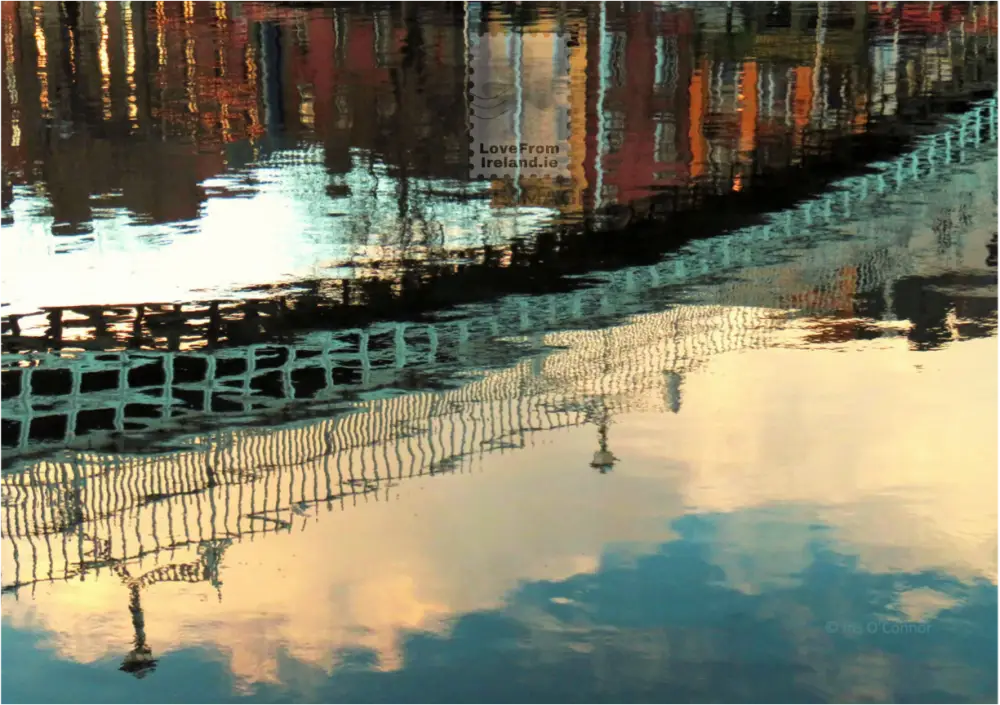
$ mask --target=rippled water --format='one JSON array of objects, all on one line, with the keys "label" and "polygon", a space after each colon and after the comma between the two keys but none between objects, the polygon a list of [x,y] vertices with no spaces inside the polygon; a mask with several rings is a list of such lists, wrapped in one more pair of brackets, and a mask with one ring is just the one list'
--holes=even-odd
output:
[{"label": "rippled water", "polygon": [[[434,701],[993,702],[997,694],[997,231],[996,6],[971,4],[691,4],[291,6],[261,3],[20,3],[3,8],[3,427],[2,654],[5,700],[23,702]],[[525,104],[524,132],[569,144],[568,177],[485,181],[469,174],[470,88],[482,47],[512,62],[517,91],[564,70],[550,105]]]}]

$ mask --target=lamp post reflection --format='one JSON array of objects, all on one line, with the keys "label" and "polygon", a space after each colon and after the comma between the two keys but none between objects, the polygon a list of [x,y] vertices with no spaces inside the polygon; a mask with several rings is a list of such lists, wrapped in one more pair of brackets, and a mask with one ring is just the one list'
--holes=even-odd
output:
[{"label": "lamp post reflection", "polygon": [[[608,448],[608,433],[609,419],[603,419],[599,425],[599,450],[596,451],[590,464],[592,468],[598,469],[601,474],[605,474],[611,471],[618,458],[611,453]],[[606,415],[606,408],[604,412]]]},{"label": "lamp post reflection", "polygon": [[153,656],[152,651],[146,642],[146,638],[143,612],[140,600],[140,586],[138,581],[131,580],[129,586],[130,593],[129,606],[134,632],[134,647],[125,657],[119,669],[141,679],[156,669],[157,661]]},{"label": "lamp post reflection", "polygon": [[232,543],[231,539],[204,541],[198,548],[198,559],[190,563],[161,565],[138,577],[133,577],[127,566],[121,562],[115,562],[110,559],[110,542],[99,542],[100,551],[111,564],[112,569],[129,588],[129,607],[134,633],[132,650],[125,656],[119,669],[140,679],[154,671],[158,663],[147,641],[144,614],[141,603],[141,590],[158,582],[182,582],[195,583],[207,581],[215,588],[221,601],[220,565],[225,551]]},{"label": "lamp post reflection", "polygon": [[[597,417],[597,422],[599,434],[599,448],[595,453],[590,464],[592,468],[598,469],[601,474],[605,474],[611,471],[618,458],[608,448],[608,431],[611,421],[611,416],[607,405],[606,394],[603,389],[598,389],[598,396],[599,411]],[[602,336],[602,386],[608,374],[611,370],[611,343],[609,331],[605,329]]]}]

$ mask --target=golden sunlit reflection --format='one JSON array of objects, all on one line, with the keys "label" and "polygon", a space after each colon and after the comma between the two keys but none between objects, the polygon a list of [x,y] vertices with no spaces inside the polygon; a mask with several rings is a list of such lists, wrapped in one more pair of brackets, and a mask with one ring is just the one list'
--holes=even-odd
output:
[{"label": "golden sunlit reflection", "polygon": [[11,146],[16,147],[20,145],[20,135],[19,114],[20,110],[17,81],[14,61],[15,57],[14,50],[13,21],[5,19],[3,24],[4,70],[4,75],[10,106],[10,120],[12,135]]},{"label": "golden sunlit reflection", "polygon": [[220,109],[220,120],[222,131],[222,137],[225,142],[230,142],[234,139],[231,128],[229,106],[227,102],[222,102]]},{"label": "golden sunlit reflection", "polygon": [[155,7],[155,12],[156,16],[155,25],[158,68],[163,69],[167,61],[167,50],[165,33],[166,27],[165,9],[163,0],[157,0]]},{"label": "golden sunlit reflection", "polygon": [[40,89],[40,95],[39,100],[43,117],[51,117],[49,98],[46,41],[42,23],[44,8],[44,3],[36,2],[33,7],[34,27],[34,36],[37,54],[37,73]]},{"label": "golden sunlit reflection", "polygon": [[185,57],[186,91],[188,100],[187,107],[190,114],[194,115],[198,115],[199,110],[198,105],[197,84],[195,79],[196,71],[196,64],[194,51],[195,47],[195,39],[191,37],[187,25],[185,25],[185,36],[184,45]]},{"label": "golden sunlit reflection", "polygon": [[75,76],[77,71],[77,52],[75,32],[70,32],[68,39],[69,45],[68,56],[71,74]]},{"label": "golden sunlit reflection", "polygon": [[137,129],[138,112],[135,70],[136,70],[135,39],[131,2],[126,2],[122,5],[126,36],[126,74],[128,90],[128,115],[131,127]]},{"label": "golden sunlit reflection", "polygon": [[315,111],[313,94],[311,87],[307,86],[300,87],[300,95],[299,118],[301,124],[309,129],[313,129],[315,125]]},{"label": "golden sunlit reflection", "polygon": [[102,1],[97,4],[96,20],[98,25],[100,37],[100,43],[98,55],[101,78],[101,87],[103,114],[104,120],[111,120],[111,99],[110,88],[111,76],[109,54],[109,31],[107,23],[107,2]]}]

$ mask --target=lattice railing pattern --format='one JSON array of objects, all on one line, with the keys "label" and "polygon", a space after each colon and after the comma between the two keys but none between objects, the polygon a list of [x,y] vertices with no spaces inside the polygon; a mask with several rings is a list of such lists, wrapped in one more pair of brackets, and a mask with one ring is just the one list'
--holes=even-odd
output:
[{"label": "lattice railing pattern", "polygon": [[[29,428],[36,417],[57,414],[66,417],[65,435],[44,445],[51,447],[72,447],[89,438],[78,432],[80,418],[89,411],[113,411],[113,430],[121,434],[142,422],[148,430],[177,428],[193,417],[210,414],[231,422],[275,415],[289,402],[308,396],[318,412],[320,402],[342,405],[352,398],[370,398],[385,394],[405,368],[442,366],[475,355],[480,366],[490,360],[472,344],[500,336],[504,332],[519,336],[535,329],[522,318],[514,326],[500,315],[427,325],[390,324],[369,329],[316,334],[293,346],[258,345],[209,353],[195,352],[181,354],[152,352],[82,353],[71,356],[51,356],[38,366],[21,368],[19,396],[5,403],[4,420],[20,422],[17,449],[45,447],[30,441]],[[569,300],[570,313],[558,312],[561,322],[586,320],[599,310],[614,311],[614,307],[581,293]],[[50,396],[32,394],[32,377],[63,369],[70,379],[69,394]],[[106,390],[84,392],[89,375],[114,375]],[[201,363],[201,379],[178,381],[178,366]],[[296,390],[297,374],[302,371],[313,373],[308,395]],[[128,412],[133,404],[156,410],[153,418],[138,419]],[[145,385],[132,382],[138,370],[150,373],[154,381]],[[352,373],[348,384],[336,379],[338,371]],[[270,395],[261,392],[261,379],[270,382]],[[198,398],[191,403],[191,392]]]},{"label": "lattice railing pattern", "polygon": [[[701,363],[691,349],[704,356],[766,344],[777,319],[758,309],[709,309],[704,315],[684,306],[603,333],[590,330],[556,335],[554,342],[573,343],[572,348],[518,364],[452,390],[416,393],[358,404],[354,412],[283,431],[236,430],[220,432],[200,439],[190,448],[165,455],[142,456],[78,454],[70,460],[36,463],[3,476],[5,536],[13,553],[14,570],[6,589],[40,580],[65,579],[105,567],[107,560],[93,557],[113,554],[117,560],[137,560],[209,541],[290,529],[311,505],[340,503],[380,490],[405,477],[455,471],[467,457],[522,447],[538,433],[594,421],[594,412],[609,414],[637,408],[671,409],[680,404],[678,387],[664,383],[664,368],[682,370]],[[31,576],[21,574],[22,558],[30,556]],[[647,390],[665,387],[665,396],[649,398]],[[659,337],[650,345],[650,331]]]}]

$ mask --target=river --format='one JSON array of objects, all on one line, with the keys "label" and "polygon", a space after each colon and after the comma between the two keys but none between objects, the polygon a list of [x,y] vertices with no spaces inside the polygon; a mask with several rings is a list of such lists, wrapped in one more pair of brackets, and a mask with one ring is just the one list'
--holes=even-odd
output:
[{"label": "river", "polygon": [[[995,4],[773,3],[518,4],[30,3],[4,3],[2,300],[3,312],[2,696],[9,702],[990,702],[997,697],[997,133]],[[503,143],[507,123],[522,145],[549,145],[551,175],[477,176],[477,144]]]}]

